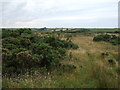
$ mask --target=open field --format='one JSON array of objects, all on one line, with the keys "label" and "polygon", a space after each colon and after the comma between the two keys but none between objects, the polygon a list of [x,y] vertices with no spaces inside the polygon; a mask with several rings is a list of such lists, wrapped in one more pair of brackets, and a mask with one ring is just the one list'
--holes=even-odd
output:
[{"label": "open field", "polygon": [[[3,87],[14,88],[117,88],[118,86],[118,76],[120,73],[119,74],[118,63],[118,47],[106,42],[94,42],[93,40],[93,36],[91,36],[77,35],[79,36],[75,36],[71,37],[72,42],[73,42],[79,46],[79,48],[75,50],[71,49],[68,50],[66,58],[62,58],[64,59],[59,62],[66,65],[68,64],[73,65],[77,68],[73,70],[68,69],[64,71],[63,69],[63,71],[58,68],[55,69],[50,72],[46,72],[43,74],[42,74],[37,71],[32,75],[30,75],[26,73],[26,75],[20,75],[16,77],[12,77],[8,78],[7,77],[3,77]],[[111,59],[114,60],[114,64],[109,63],[109,62],[107,61]],[[106,53],[107,51],[108,55],[109,56],[102,56],[102,53]]]}]

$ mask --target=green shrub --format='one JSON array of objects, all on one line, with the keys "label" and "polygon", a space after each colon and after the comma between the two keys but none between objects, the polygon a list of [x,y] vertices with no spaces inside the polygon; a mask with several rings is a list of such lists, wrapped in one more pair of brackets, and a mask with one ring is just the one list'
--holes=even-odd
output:
[{"label": "green shrub", "polygon": [[22,33],[26,33],[31,34],[32,33],[31,29],[22,28],[17,30],[20,34],[21,36]]},{"label": "green shrub", "polygon": [[3,58],[3,67],[5,70],[4,69],[3,74],[6,73],[14,74],[15,73],[23,73],[27,70],[30,70],[34,68],[42,68],[44,67],[49,70],[50,69],[56,67],[59,63],[62,58],[64,58],[64,57],[66,53],[66,49],[71,49],[69,48],[77,49],[78,47],[78,46],[70,41],[62,40],[54,36],[49,35],[47,36],[38,36],[33,33],[30,29],[20,29],[16,30],[11,30],[3,31],[4,33],[3,38],[2,36],[3,42],[2,52]]},{"label": "green shrub", "polygon": [[72,43],[71,46],[72,49],[78,49],[79,48],[77,44]]},{"label": "green shrub", "polygon": [[3,38],[2,43],[5,44],[11,44],[20,45],[20,38],[10,37],[6,38]]},{"label": "green shrub", "polygon": [[2,29],[2,38],[6,38],[11,36],[10,35],[12,31],[8,29]]},{"label": "green shrub", "polygon": [[57,48],[57,49],[60,55],[63,55],[61,56],[65,55],[66,51],[65,48],[62,48],[61,47]]},{"label": "green shrub", "polygon": [[22,38],[21,37],[20,42],[21,47],[28,48],[30,47],[31,43],[30,39]]},{"label": "green shrub", "polygon": [[114,35],[109,35],[105,34],[107,35],[98,35],[93,38],[93,41],[104,41],[112,43],[114,45],[119,45],[120,43],[120,37],[118,37]]},{"label": "green shrub", "polygon": [[98,35],[93,38],[93,41],[110,41],[108,40],[112,37],[111,36],[106,34],[107,35]]},{"label": "green shrub", "polygon": [[4,44],[3,42],[3,47],[5,47],[7,49],[12,50],[17,48],[18,47],[14,44]]}]

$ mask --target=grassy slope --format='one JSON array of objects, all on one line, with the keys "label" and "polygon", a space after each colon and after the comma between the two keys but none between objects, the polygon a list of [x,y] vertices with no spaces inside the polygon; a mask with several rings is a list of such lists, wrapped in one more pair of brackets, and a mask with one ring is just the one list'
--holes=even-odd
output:
[{"label": "grassy slope", "polygon": [[[3,86],[6,87],[15,87],[19,88],[23,87],[30,88],[32,87],[37,88],[46,88],[44,87],[51,88],[59,87],[66,88],[88,88],[107,87],[117,87],[117,74],[115,71],[117,66],[110,66],[108,62],[106,61],[110,58],[116,58],[118,50],[117,47],[112,45],[108,43],[102,42],[93,42],[92,39],[94,37],[90,37],[82,36],[80,37],[73,37],[72,40],[79,45],[80,48],[77,50],[69,50],[69,54],[71,51],[72,55],[72,58],[68,60],[62,60],[61,63],[68,64],[73,64],[78,67],[72,72],[65,72],[63,73],[59,71],[54,71],[50,74],[48,74],[42,75],[36,72],[37,73],[33,76],[28,76],[30,75],[21,76],[13,79],[4,78],[3,81]],[[110,52],[110,56],[104,58],[100,56],[102,52]]]}]

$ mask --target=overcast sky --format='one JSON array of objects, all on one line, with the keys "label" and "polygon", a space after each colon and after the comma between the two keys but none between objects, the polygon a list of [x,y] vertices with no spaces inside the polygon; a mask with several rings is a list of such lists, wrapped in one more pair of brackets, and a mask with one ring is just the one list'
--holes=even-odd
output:
[{"label": "overcast sky", "polygon": [[2,21],[0,25],[0,27],[37,27],[35,28],[40,27],[69,27],[67,28],[76,27],[114,27],[118,27],[118,1],[120,0],[0,0],[0,12],[3,12],[1,13],[0,14],[0,21]]}]

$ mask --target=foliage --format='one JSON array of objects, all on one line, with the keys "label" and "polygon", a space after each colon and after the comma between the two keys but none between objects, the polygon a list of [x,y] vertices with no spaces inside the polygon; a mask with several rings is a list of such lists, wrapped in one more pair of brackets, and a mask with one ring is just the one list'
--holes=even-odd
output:
[{"label": "foliage", "polygon": [[74,49],[78,49],[79,48],[78,45],[71,42],[71,48]]},{"label": "foliage", "polygon": [[3,32],[2,42],[3,42],[2,52],[3,58],[3,70],[4,68],[3,74],[5,73],[9,73],[9,74],[25,72],[25,71],[36,67],[36,68],[40,68],[44,67],[48,69],[48,70],[55,67],[59,64],[60,59],[61,59],[65,56],[66,52],[66,49],[71,49],[69,48],[77,49],[78,47],[78,46],[70,41],[65,40],[61,40],[58,38],[54,36],[46,35],[48,36],[38,36],[33,33],[30,29],[22,29],[14,30],[4,29]]},{"label": "foliage", "polygon": [[105,34],[107,35],[98,35],[93,38],[93,41],[104,41],[112,43],[114,45],[119,45],[120,43],[120,37],[118,36],[113,35],[109,35]]}]

